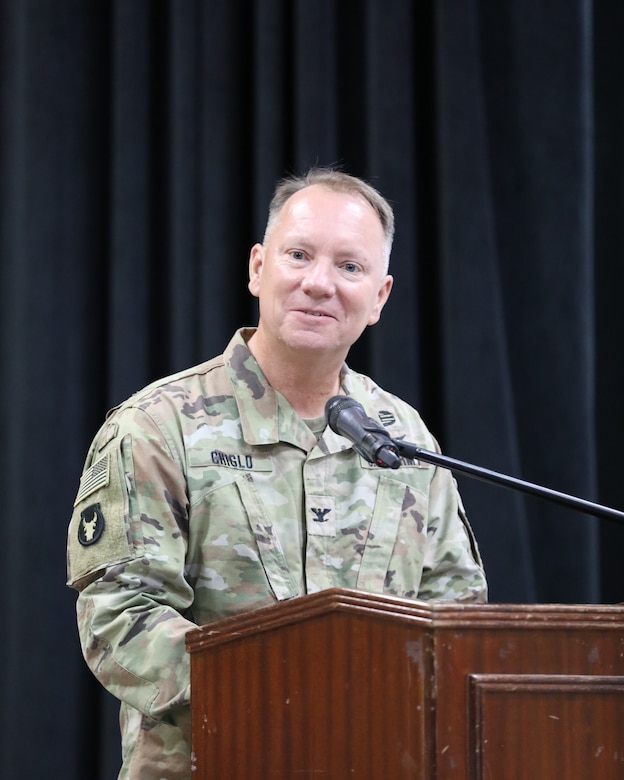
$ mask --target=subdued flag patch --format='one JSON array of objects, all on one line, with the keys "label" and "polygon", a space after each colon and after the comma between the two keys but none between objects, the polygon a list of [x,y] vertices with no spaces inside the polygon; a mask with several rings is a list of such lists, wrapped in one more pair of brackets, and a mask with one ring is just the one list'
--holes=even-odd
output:
[{"label": "subdued flag patch", "polygon": [[97,490],[108,485],[110,474],[110,454],[107,453],[88,469],[83,475],[80,481],[79,489],[74,503],[74,507]]}]

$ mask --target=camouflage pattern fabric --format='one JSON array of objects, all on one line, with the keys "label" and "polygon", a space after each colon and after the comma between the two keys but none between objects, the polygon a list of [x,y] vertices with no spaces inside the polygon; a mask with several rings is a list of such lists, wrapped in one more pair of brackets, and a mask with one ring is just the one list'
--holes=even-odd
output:
[{"label": "camouflage pattern fabric", "polygon": [[[68,584],[79,591],[77,609],[80,638],[87,663],[100,682],[121,701],[123,767],[119,777],[145,780],[190,778],[189,660],[183,639],[188,629],[223,617],[337,585],[410,598],[485,601],[486,583],[479,554],[450,471],[411,461],[396,470],[385,470],[364,461],[347,440],[327,428],[318,439],[285,399],[268,385],[246,344],[250,331],[238,331],[222,356],[151,385],[111,412],[89,450],[68,533]],[[401,436],[427,450],[438,446],[413,408],[344,366],[341,390],[357,399],[371,417],[379,417],[393,438]]]}]

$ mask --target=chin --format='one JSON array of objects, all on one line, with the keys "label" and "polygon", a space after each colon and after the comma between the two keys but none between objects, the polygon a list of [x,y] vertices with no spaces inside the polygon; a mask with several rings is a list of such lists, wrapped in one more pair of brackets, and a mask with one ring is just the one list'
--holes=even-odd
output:
[{"label": "chin", "polygon": [[334,352],[340,349],[340,345],[336,339],[325,334],[321,334],[313,332],[298,332],[289,334],[283,341],[292,350],[307,352],[312,353],[317,352],[321,353],[330,352]]}]

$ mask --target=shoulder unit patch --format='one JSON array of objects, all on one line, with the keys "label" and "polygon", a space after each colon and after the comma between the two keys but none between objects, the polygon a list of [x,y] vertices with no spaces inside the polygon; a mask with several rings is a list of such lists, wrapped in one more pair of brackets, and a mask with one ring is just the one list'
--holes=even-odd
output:
[{"label": "shoulder unit patch", "polygon": [[97,542],[101,537],[105,527],[105,520],[99,502],[88,506],[80,512],[80,521],[78,525],[78,540],[82,546],[88,546]]}]

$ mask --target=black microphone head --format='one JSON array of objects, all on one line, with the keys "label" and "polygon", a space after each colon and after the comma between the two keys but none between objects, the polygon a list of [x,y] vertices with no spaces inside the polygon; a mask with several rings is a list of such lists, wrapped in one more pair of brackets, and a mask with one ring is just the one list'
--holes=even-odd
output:
[{"label": "black microphone head", "polygon": [[341,434],[337,427],[337,423],[338,417],[343,410],[355,406],[361,406],[357,400],[348,396],[340,395],[335,395],[328,400],[325,407],[325,411],[327,422],[331,429],[336,433]]},{"label": "black microphone head", "polygon": [[365,459],[380,466],[398,468],[401,462],[393,442],[388,433],[374,420],[368,417],[363,407],[355,398],[337,395],[327,401],[325,410],[328,424],[332,431],[350,440],[355,450]]}]

